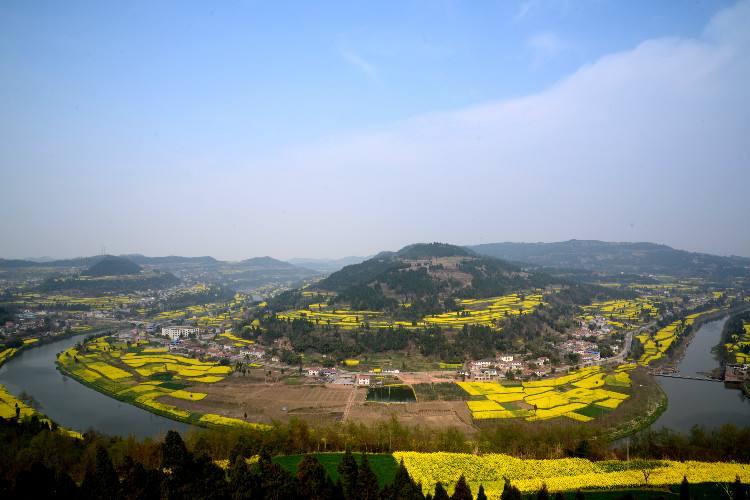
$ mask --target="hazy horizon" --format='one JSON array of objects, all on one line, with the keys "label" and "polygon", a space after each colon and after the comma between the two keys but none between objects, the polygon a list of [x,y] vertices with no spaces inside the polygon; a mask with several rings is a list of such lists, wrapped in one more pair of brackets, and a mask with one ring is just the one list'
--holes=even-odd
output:
[{"label": "hazy horizon", "polygon": [[[38,256],[10,257],[0,256],[0,259],[37,260],[41,261],[70,259],[91,257],[101,255],[115,255],[119,256],[138,255],[149,257],[164,257],[168,256],[197,258],[198,257],[212,257],[222,261],[235,262],[247,259],[269,257],[284,261],[305,260],[334,261],[349,258],[370,258],[380,252],[387,251],[395,252],[408,245],[418,243],[434,243],[430,241],[412,242],[397,248],[384,248],[374,252],[356,255],[355,254],[314,257],[294,254],[290,257],[283,257],[267,254],[248,255],[236,258],[223,258],[215,255],[205,254],[196,254],[192,255],[182,254],[166,254],[162,255],[152,254],[145,254],[141,252],[113,253],[105,250],[105,254],[99,253],[63,256],[42,255]],[[503,243],[537,244],[542,243],[558,243],[573,240],[583,240],[578,238],[572,238],[568,240],[552,241],[531,241],[527,242],[511,241],[503,241],[485,242],[482,244]],[[477,243],[464,244],[441,241],[438,243],[446,243],[464,247],[471,247],[481,244]],[[642,243],[665,244],[657,242],[634,241],[630,242],[620,241],[611,241],[608,243]],[[750,256],[734,254],[713,254],[718,256],[750,258]],[[683,250],[691,252],[699,252],[697,251],[683,248],[671,247],[677,250]]]},{"label": "hazy horizon", "polygon": [[750,257],[750,118],[750,2],[677,3],[528,1],[491,4],[410,2],[397,5],[274,5],[130,4],[5,2],[0,7],[0,133],[0,172],[4,189],[0,202],[0,258],[91,256],[98,253],[203,256],[234,260],[266,255],[281,259],[365,256],[419,242],[439,241],[457,244],[582,239],[660,243],[684,250]]}]

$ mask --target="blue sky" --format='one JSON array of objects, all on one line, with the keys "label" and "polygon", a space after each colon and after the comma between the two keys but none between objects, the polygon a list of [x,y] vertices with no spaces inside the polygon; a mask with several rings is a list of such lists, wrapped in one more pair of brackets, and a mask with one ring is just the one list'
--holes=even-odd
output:
[{"label": "blue sky", "polygon": [[[739,233],[737,213],[750,208],[745,200],[730,201],[702,177],[747,179],[748,146],[741,139],[748,126],[741,116],[749,93],[736,83],[746,74],[747,59],[738,49],[728,62],[721,49],[745,46],[746,38],[711,34],[716,18],[730,18],[719,30],[731,34],[746,16],[747,3],[719,2],[530,1],[516,2],[127,2],[3,2],[0,6],[0,129],[0,172],[6,181],[1,231],[16,236],[0,242],[0,257],[95,254],[104,245],[113,253],[180,254],[238,258],[262,254],[321,257],[371,253],[422,239],[461,242],[582,238],[658,241],[693,250],[750,255],[750,237]],[[687,138],[705,134],[706,117],[729,115],[715,134],[727,159],[717,168],[717,141],[710,141],[670,187]],[[607,124],[555,114],[572,96],[579,100],[584,115],[611,104],[628,115],[626,130]],[[636,130],[664,117],[658,108],[666,98],[676,124],[663,142],[639,144]],[[664,181],[661,192],[648,185],[610,182],[650,164],[649,176]],[[677,71],[712,68],[692,75],[693,88],[672,93],[669,86],[684,80],[657,67],[674,63]],[[598,138],[597,144],[557,140],[572,129]],[[536,137],[520,136],[523,122],[532,118]],[[580,195],[594,203],[617,204],[610,210],[583,205]],[[539,152],[558,148],[537,171]],[[499,128],[486,128],[485,112]],[[698,207],[684,208],[686,193]],[[592,96],[574,89],[595,88]],[[169,198],[186,201],[166,207]],[[463,184],[449,178],[466,175]],[[512,109],[532,105],[516,115]]]}]

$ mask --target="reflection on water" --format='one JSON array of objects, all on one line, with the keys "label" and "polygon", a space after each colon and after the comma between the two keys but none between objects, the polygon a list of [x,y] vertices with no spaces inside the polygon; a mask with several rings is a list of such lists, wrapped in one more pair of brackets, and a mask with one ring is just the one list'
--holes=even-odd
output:
[{"label": "reflection on water", "polygon": [[14,396],[24,392],[32,397],[38,404],[38,409],[60,425],[79,431],[91,429],[114,435],[133,435],[139,437],[156,437],[164,434],[171,429],[186,432],[191,426],[162,417],[104,395],[79,383],[75,380],[64,376],[55,367],[56,354],[67,349],[83,339],[86,335],[80,335],[24,351],[0,368],[0,381]]},{"label": "reflection on water", "polygon": [[[658,382],[668,396],[668,408],[651,427],[656,428],[666,427],[680,431],[689,431],[692,426],[698,424],[711,429],[729,423],[741,425],[750,425],[750,401],[737,389],[726,388],[723,383],[656,377]],[[678,366],[680,373],[684,375],[697,375],[710,372],[719,366],[719,362],[712,352],[712,348],[720,342],[722,328],[727,319],[708,322],[702,325],[696,333],[686,351],[685,356]]]}]

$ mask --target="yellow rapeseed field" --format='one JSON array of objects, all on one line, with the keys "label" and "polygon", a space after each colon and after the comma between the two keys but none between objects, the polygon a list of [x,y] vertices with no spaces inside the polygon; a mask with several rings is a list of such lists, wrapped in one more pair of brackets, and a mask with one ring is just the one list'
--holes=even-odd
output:
[{"label": "yellow rapeseed field", "polygon": [[[507,385],[497,382],[456,382],[459,386],[472,396],[481,396],[485,399],[468,401],[467,406],[475,420],[515,418],[523,418],[528,421],[544,420],[559,417],[566,417],[573,420],[585,422],[592,420],[591,414],[602,414],[615,408],[630,396],[616,390],[604,389],[610,385],[613,389],[630,387],[630,378],[627,371],[633,369],[636,365],[621,365],[612,374],[607,374],[598,366],[584,368],[559,377],[541,380],[524,382],[520,385]],[[585,413],[578,412],[590,406],[593,408]]]},{"label": "yellow rapeseed field", "polygon": [[[501,454],[476,455],[472,454],[442,453],[397,452],[392,454],[397,461],[403,460],[408,472],[417,483],[421,483],[425,492],[434,492],[434,486],[439,480],[450,492],[454,487],[459,475],[463,474],[474,493],[482,483],[488,498],[499,498],[502,493],[505,477],[524,493],[538,492],[544,482],[552,492],[594,488],[608,489],[679,484],[685,476],[691,483],[708,482],[733,482],[738,475],[743,482],[750,482],[750,465],[721,462],[680,462],[674,461],[624,462],[616,461],[596,462],[579,458],[570,458],[543,460],[521,459]],[[648,467],[650,472],[647,481],[641,470]]]}]

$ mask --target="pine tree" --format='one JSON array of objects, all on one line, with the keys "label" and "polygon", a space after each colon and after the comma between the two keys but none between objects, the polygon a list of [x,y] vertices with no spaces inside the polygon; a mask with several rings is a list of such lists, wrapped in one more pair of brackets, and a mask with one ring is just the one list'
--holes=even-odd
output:
[{"label": "pine tree", "polygon": [[550,497],[546,484],[543,484],[539,491],[537,493],[537,497],[536,495],[537,500],[548,500],[551,498]]},{"label": "pine tree", "polygon": [[732,500],[747,500],[747,492],[745,487],[742,483],[739,476],[736,476],[736,478],[732,485],[731,489],[732,493]]},{"label": "pine tree", "polygon": [[454,489],[454,493],[451,497],[452,500],[473,500],[473,496],[471,491],[467,483],[463,474],[462,474],[459,479]]},{"label": "pine tree", "polygon": [[342,459],[337,468],[341,479],[341,485],[345,499],[353,499],[358,498],[357,486],[358,466],[356,461],[349,449],[347,449],[342,458]]},{"label": "pine tree", "polygon": [[96,451],[95,462],[93,468],[89,468],[86,473],[81,488],[83,497],[94,499],[114,499],[119,497],[120,485],[119,480],[111,460],[107,451],[103,446],[97,444]]},{"label": "pine tree", "polygon": [[186,466],[188,461],[189,461],[190,455],[179,433],[171,430],[166,433],[164,444],[163,442],[161,446],[161,454],[162,458],[161,463],[162,468],[172,469]]},{"label": "pine tree", "polygon": [[368,458],[366,454],[362,454],[361,462],[358,468],[357,484],[358,492],[358,497],[362,500],[375,500],[379,498],[379,494],[380,492],[377,477],[370,467]]},{"label": "pine tree", "polygon": [[435,486],[435,493],[433,497],[433,500],[449,500],[450,497],[449,497],[447,492],[444,487],[440,481],[438,481]]},{"label": "pine tree", "polygon": [[477,493],[476,500],[487,500],[487,496],[486,495],[482,484],[480,484],[479,488]]},{"label": "pine tree", "polygon": [[299,463],[297,471],[297,477],[301,491],[305,491],[305,496],[311,500],[326,500],[330,495],[331,491],[331,487],[325,470],[317,459],[312,455],[305,455],[301,462]]},{"label": "pine tree", "polygon": [[680,500],[690,500],[690,485],[688,481],[686,476],[684,476],[680,486]]},{"label": "pine tree", "polygon": [[506,478],[503,491],[501,495],[501,500],[523,500],[519,489],[511,484],[510,480]]}]

